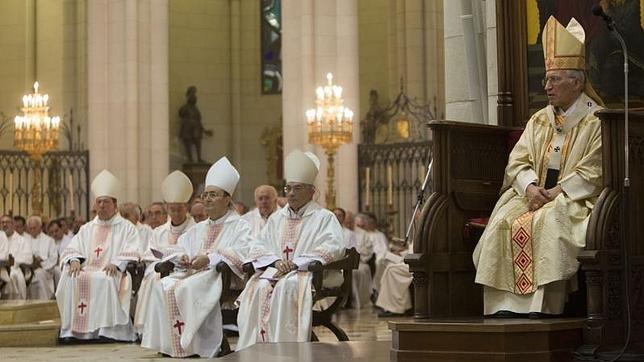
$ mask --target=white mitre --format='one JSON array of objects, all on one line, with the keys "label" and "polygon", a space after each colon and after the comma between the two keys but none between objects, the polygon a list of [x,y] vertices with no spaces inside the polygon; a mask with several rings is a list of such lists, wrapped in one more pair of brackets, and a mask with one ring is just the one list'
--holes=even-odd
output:
[{"label": "white mitre", "polygon": [[313,185],[319,171],[320,162],[316,155],[310,152],[305,153],[296,149],[287,155],[285,162],[285,176],[286,182],[296,182]]},{"label": "white mitre", "polygon": [[233,194],[240,177],[238,172],[225,156],[224,156],[212,165],[208,171],[205,182],[205,187],[210,186],[214,186],[226,191],[229,195]]},{"label": "white mitre", "polygon": [[188,176],[179,170],[175,170],[166,177],[162,183],[162,193],[164,201],[168,203],[187,203],[191,198],[193,191],[193,186]]},{"label": "white mitre", "polygon": [[104,168],[93,180],[91,185],[91,189],[96,199],[104,196],[111,197],[118,200],[122,197],[122,187],[121,183],[111,172]]}]

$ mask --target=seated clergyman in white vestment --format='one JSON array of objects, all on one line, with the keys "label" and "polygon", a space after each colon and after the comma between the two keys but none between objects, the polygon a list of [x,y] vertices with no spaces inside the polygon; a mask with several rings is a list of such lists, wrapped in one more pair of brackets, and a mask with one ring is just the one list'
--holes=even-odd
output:
[{"label": "seated clergyman in white vestment", "polygon": [[42,232],[42,219],[38,216],[31,216],[27,219],[26,226],[26,231],[23,235],[23,239],[27,239],[31,242],[33,257],[33,276],[30,284],[28,288],[28,299],[33,299],[48,300],[53,298],[54,294],[54,282],[55,270],[58,265],[58,252],[54,239]]},{"label": "seated clergyman in white vestment", "polygon": [[351,308],[360,309],[370,305],[370,300],[372,285],[372,277],[369,262],[374,254],[371,242],[367,236],[365,231],[360,228],[349,229],[344,224],[347,213],[343,208],[335,208],[334,213],[342,226],[345,244],[345,248],[355,248],[360,257],[358,269],[352,271],[352,291],[350,301]]},{"label": "seated clergyman in white vestment", "polygon": [[521,137],[509,156],[500,198],[493,211],[488,225],[474,251],[473,258],[477,271],[475,282],[484,285],[484,314],[502,317],[528,313],[535,318],[548,314],[562,314],[567,295],[575,285],[578,266],[577,255],[585,245],[587,225],[593,205],[601,189],[602,179],[601,130],[599,119],[593,114],[600,109],[602,103],[585,76],[584,30],[573,17],[565,29],[554,17],[550,17],[544,28],[542,37],[546,70],[544,86],[550,104],[531,116]]},{"label": "seated clergyman in white vestment", "polygon": [[273,186],[267,185],[260,185],[255,190],[254,197],[255,195],[255,208],[242,216],[242,218],[248,222],[252,229],[253,238],[257,236],[266,223],[269,217],[277,208],[277,192]]},{"label": "seated clergyman in white vestment", "polygon": [[139,251],[140,255],[144,254],[148,248],[152,238],[153,232],[152,228],[148,225],[140,222],[141,217],[141,213],[139,205],[131,202],[125,202],[119,206],[119,212],[122,217],[127,220],[131,222],[135,227],[137,231],[139,239]]},{"label": "seated clergyman in white vestment", "polygon": [[240,177],[238,172],[230,163],[227,158],[223,157],[210,167],[206,177],[204,191],[202,196],[209,218],[196,224],[179,237],[176,249],[164,257],[165,261],[157,266],[164,268],[171,264],[172,273],[155,284],[150,297],[141,346],[174,357],[185,357],[195,355],[202,357],[214,357],[219,352],[223,335],[220,299],[222,292],[222,277],[215,267],[223,260],[237,276],[243,276],[242,266],[251,238],[250,226],[233,209],[232,196]]},{"label": "seated clergyman in white vestment", "polygon": [[[27,288],[26,279],[30,278],[31,274],[25,276],[21,267],[31,266],[33,259],[32,248],[30,240],[25,239],[15,231],[15,219],[8,215],[3,215],[0,219],[0,227],[5,236],[4,240],[0,235],[0,250],[5,250],[5,252],[0,252],[0,264],[4,266],[0,270],[0,279],[3,283],[1,294],[3,299],[21,299],[23,300],[27,298]],[[24,268],[30,274],[30,268]]]},{"label": "seated clergyman in white vestment", "polygon": [[153,230],[151,241],[148,247],[142,254],[142,260],[146,265],[144,276],[137,294],[137,301],[134,320],[134,325],[138,333],[142,334],[148,312],[149,298],[155,285],[160,279],[160,274],[153,269],[161,259],[153,254],[153,250],[162,254],[171,254],[173,250],[177,248],[177,242],[180,236],[196,223],[188,214],[188,202],[192,196],[193,186],[188,176],[177,170],[167,176],[162,183],[161,187],[166,209],[169,215],[169,221]]},{"label": "seated clergyman in white vestment", "polygon": [[138,248],[139,244],[137,231],[133,225],[119,215],[117,201],[121,196],[123,191],[120,181],[107,170],[103,170],[94,179],[91,186],[95,199],[97,215],[94,219],[81,227],[61,256],[62,275],[56,293],[56,297],[61,319],[61,338],[93,339],[104,337],[122,341],[132,341],[136,339],[129,314],[132,291],[130,275],[125,271],[128,261],[137,261],[139,257]]},{"label": "seated clergyman in white vestment", "polygon": [[[409,288],[413,280],[413,276],[409,270],[409,265],[404,262],[404,255],[413,251],[413,246],[411,243],[406,252],[401,252],[400,255],[392,253],[393,257],[389,257],[383,272],[380,283],[381,288],[376,301],[376,306],[380,308],[379,317],[388,317],[403,314],[409,311],[412,307],[411,292]],[[391,260],[397,257],[401,258],[394,262]]]},{"label": "seated clergyman in white vestment", "polygon": [[[312,199],[316,189],[313,185],[319,169],[319,161],[315,155],[295,150],[288,155],[285,162],[286,195],[289,201],[285,207],[272,214],[257,240],[252,242],[248,257],[258,272],[250,279],[240,297],[241,302],[238,315],[239,337],[236,350],[245,348],[258,342],[309,342],[312,322],[312,273],[306,271],[310,262],[317,261],[326,264],[339,259],[345,254],[345,248],[341,227],[334,214],[323,208]],[[339,280],[328,280],[329,284],[338,285],[343,281]]]}]

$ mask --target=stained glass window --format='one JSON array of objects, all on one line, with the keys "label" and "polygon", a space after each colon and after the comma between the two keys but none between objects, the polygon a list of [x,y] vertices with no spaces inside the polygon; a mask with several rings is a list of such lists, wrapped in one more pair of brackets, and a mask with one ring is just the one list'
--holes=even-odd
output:
[{"label": "stained glass window", "polygon": [[261,57],[262,55],[261,69],[262,93],[267,94],[281,94],[283,82],[282,75],[281,48],[281,0],[261,0]]}]

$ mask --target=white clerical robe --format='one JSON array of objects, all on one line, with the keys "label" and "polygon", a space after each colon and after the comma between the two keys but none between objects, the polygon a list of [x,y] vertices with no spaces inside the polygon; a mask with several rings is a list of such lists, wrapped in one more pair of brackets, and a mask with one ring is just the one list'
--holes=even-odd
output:
[{"label": "white clerical robe", "polygon": [[[125,271],[128,261],[137,261],[139,257],[138,249],[139,245],[138,235],[134,225],[117,214],[108,220],[101,220],[97,217],[82,226],[61,257],[61,265],[64,269],[56,292],[56,296],[61,318],[61,337],[72,337],[80,339],[95,339],[101,336],[117,340],[132,341],[136,339],[129,315],[132,290],[130,275]],[[82,270],[78,276],[72,278],[68,272],[70,261],[75,259],[81,262]],[[118,269],[116,276],[108,276],[103,269],[110,264],[116,265]]]},{"label": "white clerical robe", "polygon": [[[201,255],[206,255],[211,259],[207,268],[198,272],[177,270],[154,285],[150,297],[141,346],[175,357],[186,357],[196,354],[202,357],[213,358],[219,351],[223,335],[221,311],[219,301],[222,291],[222,281],[220,273],[214,269],[220,261],[226,262],[237,276],[243,276],[242,266],[251,238],[251,228],[235,211],[231,210],[217,220],[207,219],[195,225],[179,238],[177,245],[181,248],[178,255],[185,254],[191,259]],[[178,249],[171,251],[176,254]]]},{"label": "white clerical robe", "polygon": [[54,239],[42,232],[37,237],[33,237],[26,232],[22,237],[31,241],[33,256],[38,257],[42,260],[41,267],[34,270],[33,273],[34,274],[28,289],[28,298],[33,299],[50,300],[54,295],[54,276],[56,267],[58,263],[58,252]]},{"label": "white clerical robe", "polygon": [[288,206],[272,214],[257,240],[252,243],[249,252],[249,257],[256,269],[266,267],[278,260],[289,260],[298,265],[298,269],[287,274],[276,281],[260,278],[261,272],[257,273],[250,279],[240,297],[241,302],[238,316],[239,336],[237,351],[258,342],[304,342],[310,340],[312,317],[312,273],[307,271],[308,264],[316,259],[324,264],[340,259],[345,253],[342,229],[334,214],[312,201],[296,212]]},{"label": "white clerical robe", "polygon": [[387,311],[400,314],[404,313],[412,307],[411,293],[409,288],[413,280],[413,276],[409,270],[409,265],[404,262],[404,256],[408,253],[413,251],[413,245],[410,244],[408,250],[398,255],[389,252],[383,260],[386,260],[384,269],[381,280],[381,288],[376,301],[377,306]]},{"label": "white clerical robe", "polygon": [[12,266],[8,266],[0,268],[0,279],[4,284],[0,292],[1,299],[26,299],[26,287],[25,278],[22,271],[18,266],[21,260],[23,263],[31,256],[31,252],[27,253],[20,246],[22,243],[20,235],[14,232],[11,237],[7,237],[3,231],[0,231],[0,261],[8,262],[10,255],[17,259]]},{"label": "white clerical robe", "polygon": [[153,229],[148,225],[137,222],[136,229],[138,233],[139,241],[139,252],[142,257],[149,248],[150,243],[152,242],[153,234]]},{"label": "white clerical robe", "polygon": [[257,237],[261,231],[264,226],[266,225],[268,218],[264,218],[260,213],[258,208],[256,208],[240,217],[248,222],[251,227],[253,237]]},{"label": "white clerical robe", "polygon": [[376,291],[380,291],[380,283],[382,275],[386,266],[389,262],[386,257],[390,253],[389,248],[389,242],[385,234],[378,230],[371,231],[366,231],[367,236],[370,240],[372,244],[373,250],[376,256],[376,268],[373,283],[373,287]]},{"label": "white clerical robe", "polygon": [[2,293],[4,299],[19,299],[23,300],[27,298],[27,286],[26,281],[31,275],[24,275],[20,265],[31,265],[33,260],[31,241],[25,238],[16,232],[7,237],[8,253],[14,257],[14,263],[9,269],[1,268],[0,273],[0,277],[5,283]]},{"label": "white clerical robe", "polygon": [[149,304],[149,299],[154,286],[160,279],[160,274],[154,271],[154,267],[160,259],[153,255],[152,248],[163,253],[170,254],[170,250],[178,248],[177,243],[180,236],[193,226],[195,225],[193,217],[187,217],[185,221],[181,225],[174,226],[170,220],[153,230],[149,245],[142,255],[142,259],[146,264],[146,268],[142,282],[137,293],[137,300],[134,318],[134,323],[137,333],[142,334],[146,316],[148,315],[147,308]]},{"label": "white clerical robe", "polygon": [[356,251],[360,254],[360,260],[358,269],[352,271],[352,306],[357,309],[361,309],[369,304],[372,286],[372,278],[369,263],[374,254],[373,247],[371,240],[367,237],[367,233],[363,229],[356,227],[353,233],[354,234]]}]

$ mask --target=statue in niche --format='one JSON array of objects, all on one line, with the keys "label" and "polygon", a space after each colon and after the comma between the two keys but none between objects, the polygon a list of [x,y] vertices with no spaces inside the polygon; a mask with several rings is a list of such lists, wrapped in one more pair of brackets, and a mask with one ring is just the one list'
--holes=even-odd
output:
[{"label": "statue in niche", "polygon": [[377,90],[371,89],[369,95],[369,102],[370,106],[365,118],[361,122],[362,138],[362,142],[369,144],[378,143],[382,143],[384,142],[379,142],[383,135],[378,133],[379,128],[382,129],[383,122],[386,127],[387,122],[383,117],[384,109],[379,105],[378,94]]},{"label": "statue in niche", "polygon": [[185,148],[189,161],[193,163],[192,148],[193,144],[196,149],[197,163],[205,163],[201,156],[201,142],[204,134],[209,137],[213,135],[213,131],[204,129],[201,120],[202,119],[201,114],[196,104],[197,100],[196,94],[198,89],[194,86],[189,86],[186,92],[186,103],[179,109],[179,116],[181,121],[180,136]]}]

